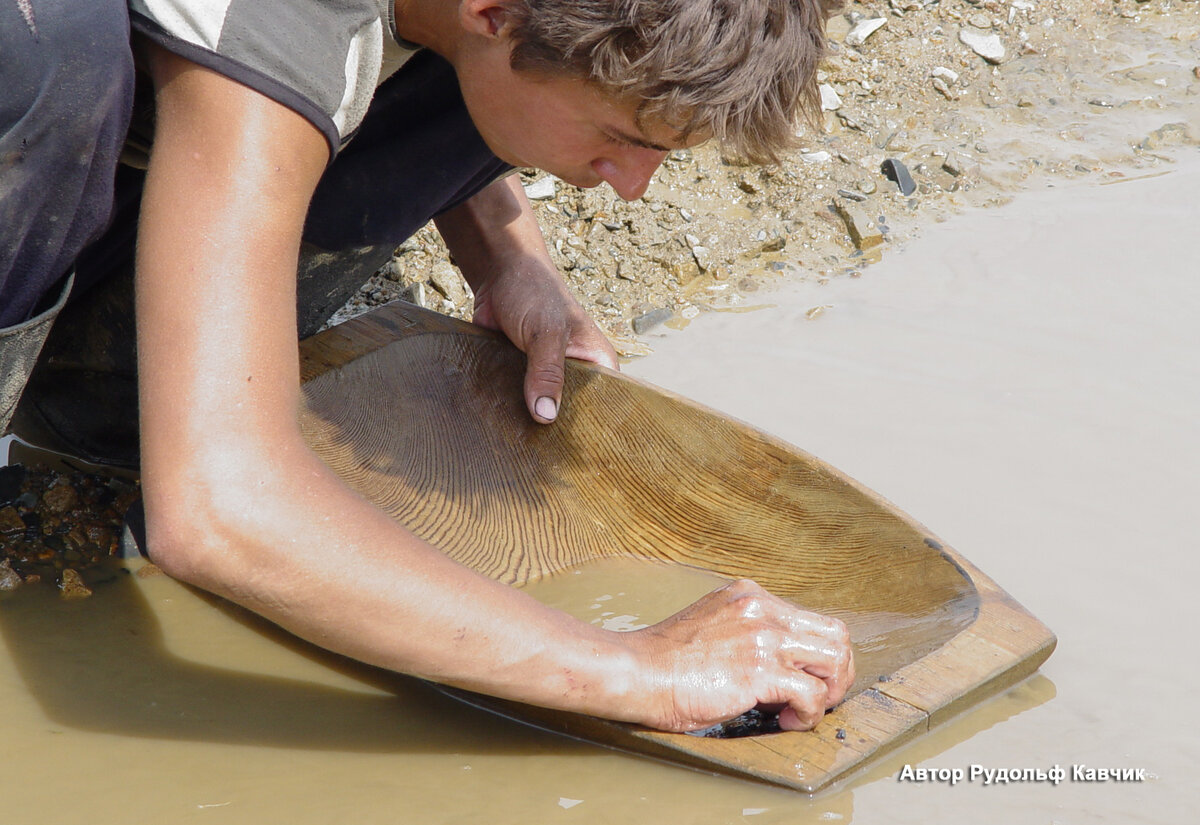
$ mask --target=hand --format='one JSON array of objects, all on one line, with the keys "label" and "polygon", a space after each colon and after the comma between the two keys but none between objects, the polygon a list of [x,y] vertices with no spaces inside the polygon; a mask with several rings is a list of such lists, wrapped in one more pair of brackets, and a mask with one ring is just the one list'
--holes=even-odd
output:
[{"label": "hand", "polygon": [[854,680],[854,666],[848,631],[841,621],[802,610],[770,594],[754,582],[743,579],[716,590],[667,620],[627,636],[652,669],[651,717],[643,721],[653,728],[681,732],[706,728],[756,707],[782,708],[778,722],[784,730],[811,730],[828,710],[839,703]]},{"label": "hand", "polygon": [[547,424],[556,418],[561,400],[566,356],[589,361],[614,369],[618,368],[615,349],[566,288],[549,255],[538,224],[516,174],[490,184],[465,203],[437,217],[436,224],[468,282],[475,291],[475,324],[503,332],[528,358],[524,390],[526,404],[535,420]]},{"label": "hand", "polygon": [[562,395],[566,356],[588,361],[614,369],[618,368],[615,351],[609,341],[568,291],[550,260],[532,259],[521,269],[507,271],[481,284],[475,296],[474,323],[502,332],[528,356],[523,395],[534,420],[547,424],[556,418]]}]

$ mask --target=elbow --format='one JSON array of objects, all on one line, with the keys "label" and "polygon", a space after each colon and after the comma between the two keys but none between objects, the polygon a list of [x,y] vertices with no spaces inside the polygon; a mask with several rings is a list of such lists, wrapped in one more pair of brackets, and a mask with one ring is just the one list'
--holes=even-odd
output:
[{"label": "elbow", "polygon": [[149,559],[167,575],[182,582],[225,595],[236,578],[244,543],[238,539],[241,530],[220,498],[206,493],[204,485],[189,485],[188,489],[145,485],[144,490],[145,514],[145,544],[142,548]]},{"label": "elbow", "polygon": [[142,550],[149,560],[172,578],[202,587],[210,576],[211,559],[219,551],[214,545],[214,533],[206,530],[194,513],[168,498],[164,501],[148,495],[145,508],[144,543]]}]

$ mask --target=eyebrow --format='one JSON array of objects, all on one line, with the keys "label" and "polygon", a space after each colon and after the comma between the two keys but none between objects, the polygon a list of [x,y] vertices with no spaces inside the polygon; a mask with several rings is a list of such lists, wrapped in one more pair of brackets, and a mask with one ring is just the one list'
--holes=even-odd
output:
[{"label": "eyebrow", "polygon": [[637,146],[662,152],[668,152],[673,151],[668,147],[651,142],[641,135],[632,134],[611,125],[607,130],[610,134],[623,142]]}]

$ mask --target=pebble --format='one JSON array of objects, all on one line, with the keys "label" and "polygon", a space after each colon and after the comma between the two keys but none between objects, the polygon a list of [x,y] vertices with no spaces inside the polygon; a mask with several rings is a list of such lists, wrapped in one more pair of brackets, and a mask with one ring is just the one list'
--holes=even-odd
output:
[{"label": "pebble", "polygon": [[811,163],[822,163],[830,161],[832,157],[831,153],[827,151],[821,150],[820,151],[803,153],[800,156],[802,160]]},{"label": "pebble", "polygon": [[27,526],[15,508],[10,505],[0,509],[0,536],[11,535],[16,535],[25,531]]},{"label": "pebble", "polygon": [[965,45],[989,63],[998,64],[1002,61],[1005,55],[1005,49],[998,34],[987,33],[971,28],[964,28],[959,31],[959,40]]},{"label": "pebble", "polygon": [[840,97],[834,88],[828,84],[821,84],[819,87],[821,106],[822,111],[835,111],[841,107],[843,103]]},{"label": "pebble", "polygon": [[661,307],[647,312],[633,319],[631,323],[632,328],[635,334],[641,335],[660,325],[673,317],[673,312],[670,308]]},{"label": "pebble", "polygon": [[426,294],[426,285],[422,282],[415,282],[402,290],[399,297],[406,302],[425,308],[429,308],[428,300]]},{"label": "pebble", "polygon": [[954,100],[957,96],[946,81],[938,77],[934,77],[931,82],[935,89],[941,94],[949,100]]},{"label": "pebble", "polygon": [[899,190],[905,196],[912,194],[916,189],[916,184],[906,166],[899,160],[895,158],[886,158],[881,165],[881,172],[890,180],[896,183]]},{"label": "pebble", "polygon": [[884,242],[883,234],[877,224],[855,203],[838,199],[834,201],[834,208],[845,224],[851,239],[857,249],[865,251],[880,245]]},{"label": "pebble", "polygon": [[850,46],[860,46],[873,34],[887,24],[886,18],[880,17],[878,18],[866,19],[859,22],[848,32],[844,42]]},{"label": "pebble", "polygon": [[967,160],[960,153],[951,151],[947,155],[943,163],[942,168],[951,175],[957,177],[963,175],[966,169]]},{"label": "pebble", "polygon": [[65,599],[78,599],[92,596],[92,590],[88,588],[80,574],[72,568],[65,568],[62,572],[62,576],[59,585],[60,595]]},{"label": "pebble", "polygon": [[434,264],[429,273],[429,281],[431,285],[456,307],[465,305],[469,299],[467,288],[463,279],[456,268],[446,260],[441,260]]},{"label": "pebble", "polygon": [[48,512],[60,515],[76,508],[79,502],[78,496],[74,488],[67,479],[60,478],[46,491],[43,497],[43,502]]},{"label": "pebble", "polygon": [[554,198],[557,192],[557,178],[551,175],[548,175],[529,184],[523,186],[526,196],[530,200],[548,200]]},{"label": "pebble", "polygon": [[7,592],[17,589],[22,583],[22,579],[11,567],[8,559],[0,559],[0,592]]},{"label": "pebble", "polygon": [[949,84],[954,84],[958,82],[959,78],[959,74],[950,68],[942,66],[936,66],[931,71],[931,77],[935,78],[939,78]]},{"label": "pebble", "polygon": [[867,199],[865,194],[845,189],[837,189],[837,195],[843,198],[858,202],[862,202]]}]

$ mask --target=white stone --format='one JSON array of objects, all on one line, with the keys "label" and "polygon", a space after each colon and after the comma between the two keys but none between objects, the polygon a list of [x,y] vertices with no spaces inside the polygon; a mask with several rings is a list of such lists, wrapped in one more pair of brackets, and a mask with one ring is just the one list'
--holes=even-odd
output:
[{"label": "white stone", "polygon": [[828,162],[833,156],[827,151],[820,151],[800,154],[801,159],[807,162],[814,163],[819,163]]},{"label": "white stone", "polygon": [[429,283],[450,302],[452,307],[464,306],[468,299],[468,289],[463,278],[457,269],[447,261],[443,260],[434,263],[428,274]]},{"label": "white stone", "polygon": [[556,193],[557,178],[551,175],[548,175],[523,187],[527,198],[531,200],[547,200],[553,198]]},{"label": "white stone", "polygon": [[843,102],[834,88],[828,84],[821,84],[819,88],[822,111],[835,111],[841,107]]},{"label": "white stone", "polygon": [[986,33],[971,28],[962,28],[959,33],[959,41],[970,48],[978,55],[990,63],[997,64],[1005,57],[1005,50],[998,34]]},{"label": "white stone", "polygon": [[959,77],[958,73],[946,67],[938,66],[931,71],[932,78],[939,78],[950,84],[957,83]]},{"label": "white stone", "polygon": [[878,30],[886,25],[886,18],[880,17],[878,18],[866,19],[859,22],[854,26],[846,36],[845,43],[850,46],[860,46],[873,34]]}]

